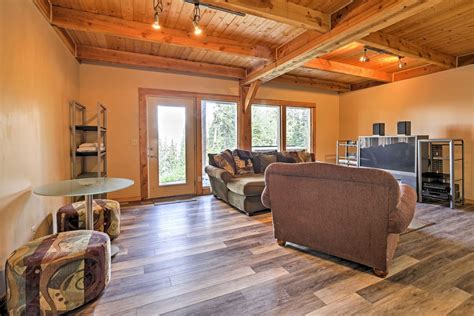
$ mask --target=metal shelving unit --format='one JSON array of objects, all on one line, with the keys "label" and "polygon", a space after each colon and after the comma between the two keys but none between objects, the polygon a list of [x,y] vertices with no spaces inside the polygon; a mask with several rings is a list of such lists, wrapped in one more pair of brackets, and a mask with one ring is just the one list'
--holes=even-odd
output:
[{"label": "metal shelving unit", "polygon": [[355,140],[338,140],[336,144],[336,164],[345,166],[358,167],[358,142]]},{"label": "metal shelving unit", "polygon": [[[71,164],[71,179],[97,177],[107,177],[107,111],[105,106],[99,103],[97,105],[96,121],[96,125],[87,125],[87,114],[85,106],[76,101],[70,102],[70,129],[71,133],[70,138]],[[98,150],[94,152],[77,152],[79,145],[88,142],[92,142],[97,143]],[[90,170],[88,167],[95,161],[97,170]],[[103,144],[105,150],[100,150]]]},{"label": "metal shelving unit", "polygon": [[[423,202],[423,198],[435,201],[444,201],[449,202],[452,209],[457,205],[464,205],[464,141],[461,139],[420,139],[418,142],[418,150],[421,154],[418,157],[418,190],[419,202]],[[456,169],[461,170],[460,175],[457,179],[457,174]],[[448,186],[447,194],[442,188]],[[447,169],[445,165],[446,161],[449,164]],[[422,152],[422,146],[427,145]],[[436,195],[439,191],[439,196]],[[462,164],[460,166],[455,164]],[[445,172],[449,170],[449,173]]]}]

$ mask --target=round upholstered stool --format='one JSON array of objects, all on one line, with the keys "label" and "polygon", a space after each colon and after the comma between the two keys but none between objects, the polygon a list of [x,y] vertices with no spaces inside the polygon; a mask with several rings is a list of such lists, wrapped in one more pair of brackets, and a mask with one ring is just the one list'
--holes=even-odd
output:
[{"label": "round upholstered stool", "polygon": [[107,234],[94,231],[79,230],[46,236],[29,242],[12,253],[6,261],[7,308],[10,315],[55,315],[65,313],[79,307],[96,298],[104,289],[109,282],[111,273],[110,260],[110,239]]},{"label": "round upholstered stool", "polygon": [[[95,230],[107,233],[112,240],[116,238],[120,233],[120,205],[117,201],[102,199],[97,199],[93,201],[94,219],[94,228]],[[81,201],[63,206],[57,212],[57,218],[58,232],[71,231],[81,229],[85,229],[85,219],[86,211],[85,202]]]}]

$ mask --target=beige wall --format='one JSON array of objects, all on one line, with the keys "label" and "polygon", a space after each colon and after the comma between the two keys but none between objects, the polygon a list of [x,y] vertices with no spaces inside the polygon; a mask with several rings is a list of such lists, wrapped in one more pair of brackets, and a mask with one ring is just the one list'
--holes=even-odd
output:
[{"label": "beige wall", "polygon": [[32,226],[41,227],[39,234],[45,233],[41,225],[49,213],[57,208],[64,202],[64,198],[43,198],[32,194],[32,188],[38,185],[61,179],[68,179],[69,173],[68,101],[78,96],[79,90],[79,65],[63,45],[58,37],[30,0],[0,0],[0,184],[0,270],[4,269],[4,262],[11,251],[33,237]]},{"label": "beige wall", "polygon": [[[135,198],[140,196],[139,179],[138,120],[138,88],[149,88],[219,94],[238,96],[238,81],[153,71],[130,69],[100,65],[85,64],[80,67],[80,101],[87,106],[94,106],[97,101],[103,102],[109,109],[108,147],[109,159],[108,171],[110,176],[131,178],[135,181],[135,185],[125,190],[111,193],[109,197],[118,198]],[[312,92],[302,89],[286,89],[280,86],[263,86],[256,97],[262,98],[297,101],[313,102],[317,104],[317,158],[321,160],[333,159],[334,154],[335,142],[338,137],[338,94]]]},{"label": "beige wall", "polygon": [[355,138],[360,135],[371,135],[373,122],[386,122],[386,135],[396,135],[396,121],[408,120],[412,122],[412,134],[426,134],[433,138],[441,138],[446,137],[461,138],[465,139],[465,162],[466,198],[474,200],[473,170],[474,162],[473,148],[474,136],[474,65],[469,66],[411,79],[390,84],[353,92],[342,94],[340,98],[340,138]]}]

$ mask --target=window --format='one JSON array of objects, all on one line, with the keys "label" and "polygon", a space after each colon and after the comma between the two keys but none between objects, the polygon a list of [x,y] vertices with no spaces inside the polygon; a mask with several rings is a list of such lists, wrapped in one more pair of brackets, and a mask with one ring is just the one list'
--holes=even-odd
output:
[{"label": "window", "polygon": [[305,150],[309,152],[313,152],[313,126],[312,122],[313,114],[313,108],[310,104],[306,105],[294,106],[288,105],[280,101],[275,101],[275,105],[271,105],[253,104],[251,108],[252,151],[266,151],[283,150],[287,151],[296,150]]},{"label": "window", "polygon": [[208,153],[218,153],[226,149],[233,149],[237,147],[237,103],[233,102],[225,102],[202,100],[202,151],[203,155],[202,160],[203,164],[202,181],[203,187],[209,186],[209,180],[207,175],[204,171],[205,166],[209,164]]},{"label": "window", "polygon": [[252,151],[262,151],[279,150],[280,146],[281,120],[280,115],[280,106],[258,105],[252,105],[252,110]]},{"label": "window", "polygon": [[311,108],[286,107],[286,150],[305,150],[311,152]]}]

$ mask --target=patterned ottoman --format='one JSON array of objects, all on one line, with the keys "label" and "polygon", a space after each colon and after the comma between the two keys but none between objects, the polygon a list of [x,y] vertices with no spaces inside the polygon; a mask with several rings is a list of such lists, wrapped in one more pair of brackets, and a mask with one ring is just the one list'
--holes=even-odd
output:
[{"label": "patterned ottoman", "polygon": [[110,263],[110,238],[104,233],[93,231],[79,230],[51,235],[31,241],[14,251],[7,260],[6,266],[7,300],[7,308],[10,315],[56,315],[70,311],[81,306],[97,297],[104,289],[109,282],[111,270]]},{"label": "patterned ottoman", "polygon": [[[108,234],[113,241],[120,233],[120,205],[117,201],[102,199],[93,200],[94,220],[94,229]],[[57,213],[58,232],[71,231],[81,229],[85,229],[85,218],[86,210],[84,201],[81,201],[61,207]]]}]

